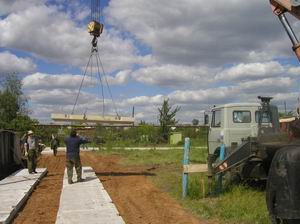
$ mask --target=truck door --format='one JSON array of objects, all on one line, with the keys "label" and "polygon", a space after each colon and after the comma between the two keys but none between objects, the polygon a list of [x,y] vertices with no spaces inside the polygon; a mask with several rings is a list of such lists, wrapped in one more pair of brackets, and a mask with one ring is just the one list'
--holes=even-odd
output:
[{"label": "truck door", "polygon": [[214,154],[215,149],[219,147],[221,143],[221,133],[223,124],[222,123],[222,110],[220,109],[216,109],[212,111],[212,115],[211,124],[209,130],[209,134],[208,138],[209,144],[209,154]]},{"label": "truck door", "polygon": [[255,127],[255,125],[257,130],[257,124],[252,120],[252,116],[250,108],[245,108],[241,107],[236,109],[234,107],[230,112],[231,115],[232,113],[232,117],[230,117],[229,122],[229,127],[230,132],[227,144],[233,148],[241,144],[243,138],[245,139],[250,136],[255,135],[257,133],[254,133]]}]

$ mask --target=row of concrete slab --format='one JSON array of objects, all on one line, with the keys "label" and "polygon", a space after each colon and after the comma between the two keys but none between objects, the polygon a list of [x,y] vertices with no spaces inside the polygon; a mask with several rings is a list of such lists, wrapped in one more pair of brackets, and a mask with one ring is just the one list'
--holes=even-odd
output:
[{"label": "row of concrete slab", "polygon": [[[83,167],[83,175],[85,181],[69,185],[67,179],[67,174],[64,175],[63,186],[60,199],[60,203],[56,221],[57,224],[64,224],[73,223],[71,224],[82,223],[109,224],[123,224],[125,223],[99,179],[91,167]],[[39,168],[37,174],[28,174],[28,170],[24,169],[20,170],[6,178],[0,181],[0,224],[10,223],[25,203],[36,186],[47,173],[47,169],[43,168]]]}]

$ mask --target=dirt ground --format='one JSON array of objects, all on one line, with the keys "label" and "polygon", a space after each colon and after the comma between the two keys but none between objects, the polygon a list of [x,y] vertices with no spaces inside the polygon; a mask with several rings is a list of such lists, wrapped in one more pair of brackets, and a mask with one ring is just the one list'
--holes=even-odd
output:
[{"label": "dirt ground", "polygon": [[[124,220],[128,224],[172,224],[176,223],[181,224],[187,223],[198,224],[203,224],[206,222],[200,220],[181,207],[179,203],[168,195],[155,187],[147,180],[147,176],[154,175],[149,167],[125,167],[118,164],[120,157],[111,155],[107,156],[99,155],[92,153],[86,152],[81,154],[81,158],[83,166],[92,166],[105,187],[119,211]],[[17,216],[13,223],[23,224],[42,223],[55,223],[57,213],[59,205],[65,162],[65,154],[60,152],[56,158],[51,155],[43,155],[39,161],[39,167],[48,167],[48,174],[41,182],[34,191],[21,212]]]}]

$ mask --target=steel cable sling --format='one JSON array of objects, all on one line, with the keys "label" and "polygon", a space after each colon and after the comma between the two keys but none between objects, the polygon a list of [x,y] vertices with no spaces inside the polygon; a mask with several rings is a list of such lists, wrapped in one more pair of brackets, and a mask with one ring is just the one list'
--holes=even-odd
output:
[{"label": "steel cable sling", "polygon": [[108,83],[105,70],[99,54],[97,43],[97,38],[99,37],[103,30],[103,24],[99,23],[100,17],[100,1],[98,0],[91,0],[91,20],[93,20],[89,23],[88,28],[89,33],[93,36],[91,52],[88,62],[85,68],[83,76],[75,101],[74,106],[73,104],[72,114],[74,114],[75,108],[77,104],[79,97],[87,72],[89,66],[91,63],[91,69],[90,67],[91,75],[91,79],[93,79],[93,57],[95,54],[97,69],[97,73],[98,79],[96,76],[96,79],[100,81],[99,82],[101,86],[101,92],[103,105],[102,108],[102,116],[104,116],[105,110],[105,101],[103,83],[100,72],[99,65],[101,66],[102,71],[105,81],[110,97],[112,101],[113,107],[118,118],[120,118],[117,109],[110,87]]}]

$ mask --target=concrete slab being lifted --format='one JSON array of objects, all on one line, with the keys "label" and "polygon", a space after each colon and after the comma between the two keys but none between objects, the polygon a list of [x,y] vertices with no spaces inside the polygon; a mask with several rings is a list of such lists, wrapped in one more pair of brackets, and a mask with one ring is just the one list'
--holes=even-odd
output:
[{"label": "concrete slab being lifted", "polygon": [[118,124],[128,124],[126,125],[134,124],[134,118],[132,117],[127,117],[109,116],[89,115],[63,114],[59,114],[53,113],[55,114],[51,114],[51,118],[53,121],[68,122],[84,122],[99,123]]},{"label": "concrete slab being lifted", "polygon": [[[56,224],[71,224],[82,223],[105,224],[125,224],[125,223],[119,213],[105,189],[91,167],[83,167],[83,178],[85,178],[85,182],[76,183],[74,178],[74,184],[69,185],[67,179],[67,174],[65,170],[65,173],[63,183],[63,188],[61,193],[60,202],[59,208],[57,216]],[[76,175],[74,171],[75,177]]]},{"label": "concrete slab being lifted", "polygon": [[14,217],[29,197],[32,192],[41,179],[45,176],[47,172],[47,168],[37,168],[37,174],[29,174],[27,169],[23,169],[18,171],[4,179],[0,181],[0,224],[10,223]]}]

